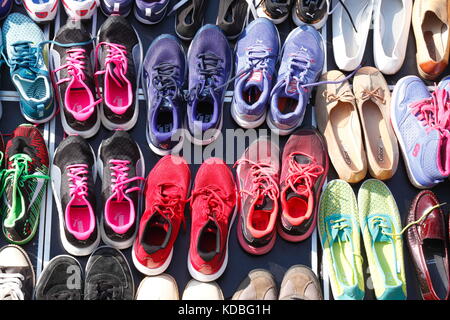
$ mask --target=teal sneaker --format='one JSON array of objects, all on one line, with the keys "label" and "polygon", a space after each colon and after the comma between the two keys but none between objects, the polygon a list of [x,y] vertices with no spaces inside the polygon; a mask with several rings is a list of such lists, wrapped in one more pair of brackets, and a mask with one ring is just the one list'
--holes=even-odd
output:
[{"label": "teal sneaker", "polygon": [[42,45],[45,40],[44,35],[40,27],[27,16],[19,13],[12,13],[6,19],[3,25],[2,31],[3,45],[6,52],[6,62],[10,67],[10,72],[11,78],[19,94],[21,111],[24,117],[29,121],[37,124],[46,122],[52,118],[55,112],[53,101],[53,92],[48,67],[48,47]]},{"label": "teal sneaker", "polygon": [[399,212],[394,197],[386,185],[381,181],[374,179],[369,179],[362,184],[358,193],[359,221],[362,233],[372,281],[376,296],[378,300],[403,300],[407,298],[403,252],[402,230]]},{"label": "teal sneaker", "polygon": [[364,297],[364,281],[362,267],[362,259],[360,251],[360,229],[358,223],[358,211],[356,197],[350,185],[346,182],[342,180],[332,180],[326,187],[321,196],[319,207],[318,223],[319,227],[319,234],[323,250],[323,260],[328,270],[330,283],[335,300],[362,300]]}]

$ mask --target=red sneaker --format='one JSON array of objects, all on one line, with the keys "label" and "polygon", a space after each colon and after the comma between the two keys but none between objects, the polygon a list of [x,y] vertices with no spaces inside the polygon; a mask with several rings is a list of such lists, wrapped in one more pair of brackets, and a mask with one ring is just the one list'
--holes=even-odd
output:
[{"label": "red sneaker", "polygon": [[145,196],[145,211],[141,217],[138,234],[133,247],[132,256],[134,264],[139,271],[147,275],[155,275],[163,273],[169,265],[173,254],[173,246],[176,239],[182,222],[184,222],[184,210],[187,199],[190,182],[190,172],[189,167],[183,158],[171,155],[167,155],[160,160],[154,167],[149,174],[146,181]]},{"label": "red sneaker", "polygon": [[315,228],[316,224],[318,203],[321,191],[328,172],[328,160],[327,149],[323,138],[317,130],[313,129],[301,129],[292,134],[285,146],[282,158],[282,169],[280,182],[282,211],[278,225],[278,232],[281,237],[288,241],[297,242],[302,241],[309,237]]},{"label": "red sneaker", "polygon": [[202,164],[197,173],[191,198],[191,226],[190,245],[188,261],[188,268],[191,275],[195,280],[206,282],[215,280],[221,276],[225,270],[228,259],[228,239],[230,230],[236,214],[237,191],[231,170],[221,159],[215,158],[209,158]]},{"label": "red sneaker", "polygon": [[270,251],[274,245],[276,238],[276,233],[275,226],[279,207],[278,203],[279,193],[279,148],[267,138],[260,138],[250,145],[239,160],[235,163],[239,185],[240,198],[239,205],[238,239],[243,249],[249,253],[257,255],[261,255]]}]

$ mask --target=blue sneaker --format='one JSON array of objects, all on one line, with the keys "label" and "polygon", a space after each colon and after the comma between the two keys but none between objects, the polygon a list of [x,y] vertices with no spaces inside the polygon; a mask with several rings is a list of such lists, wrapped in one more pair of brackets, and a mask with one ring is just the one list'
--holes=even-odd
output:
[{"label": "blue sneaker", "polygon": [[142,0],[136,0],[134,10],[135,18],[142,23],[147,24],[154,24],[158,23],[163,20],[166,15],[169,6],[170,0],[158,0],[154,1]]},{"label": "blue sneaker", "polygon": [[101,0],[100,5],[100,7],[103,13],[108,16],[113,14],[117,14],[125,17],[129,15],[133,6],[134,2],[133,0]]},{"label": "blue sneaker", "polygon": [[41,43],[45,41],[43,31],[29,17],[18,13],[13,13],[8,16],[4,23],[2,31],[3,39],[3,43],[10,68],[10,72],[12,80],[19,94],[21,111],[24,117],[29,121],[37,124],[46,122],[53,117],[55,110],[53,103],[53,92],[48,69],[47,64],[48,51],[47,47],[42,47]]},{"label": "blue sneaker", "polygon": [[443,109],[448,101],[448,93],[438,88],[432,95],[422,80],[415,76],[408,76],[399,80],[393,91],[391,102],[391,121],[401,149],[409,178],[412,184],[418,188],[429,188],[444,180],[450,173],[450,135],[445,126],[448,116],[442,116],[449,111]]},{"label": "blue sneaker", "polygon": [[267,119],[268,125],[272,130],[280,135],[286,135],[292,132],[302,123],[311,94],[311,87],[317,80],[321,74],[325,59],[322,37],[314,27],[305,25],[294,29],[288,36],[283,47],[281,57],[281,62],[278,73],[277,82],[272,91],[271,96],[271,102],[269,115]]},{"label": "blue sneaker", "polygon": [[236,78],[234,88],[234,95],[233,102],[231,106],[231,115],[238,125],[244,128],[255,128],[261,125],[266,119],[267,105],[270,99],[270,93],[272,89],[272,81],[279,52],[280,42],[278,30],[271,21],[265,18],[259,18],[249,24],[237,42],[235,63],[236,67]]},{"label": "blue sneaker", "polygon": [[189,80],[188,88],[189,92],[187,104],[187,136],[190,141],[198,145],[206,145],[212,142],[220,135],[223,119],[223,105],[225,93],[232,70],[232,52],[227,39],[221,30],[216,25],[204,25],[197,33],[192,41],[188,52]]},{"label": "blue sneaker", "polygon": [[182,107],[184,103],[182,89],[186,71],[186,64],[184,52],[182,47],[178,40],[173,36],[165,34],[160,36],[154,40],[148,50],[144,60],[143,69],[143,89],[148,105],[148,117],[147,140],[150,147],[157,155],[165,155],[171,152],[177,153],[181,149],[183,142],[183,137],[181,133],[183,114]]}]

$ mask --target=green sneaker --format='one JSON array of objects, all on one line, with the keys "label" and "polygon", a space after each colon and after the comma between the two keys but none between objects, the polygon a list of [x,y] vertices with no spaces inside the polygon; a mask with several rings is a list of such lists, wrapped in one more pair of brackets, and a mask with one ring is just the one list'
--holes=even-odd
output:
[{"label": "green sneaker", "polygon": [[401,225],[399,212],[394,197],[386,185],[381,181],[374,179],[369,179],[361,185],[358,195],[359,220],[362,231],[365,248],[373,284],[377,299],[382,300],[402,300],[406,299],[406,286],[403,255],[403,243],[401,234]]},{"label": "green sneaker", "polygon": [[7,168],[3,173],[3,179],[2,183],[1,194],[5,193],[6,207],[3,219],[3,232],[7,240],[15,244],[24,244],[30,241],[36,232],[39,220],[41,201],[45,193],[48,177],[49,160],[47,148],[44,140],[39,130],[32,125],[24,124],[15,129],[12,139],[8,141],[6,149],[6,158]]},{"label": "green sneaker", "polygon": [[362,267],[362,259],[360,253],[360,231],[358,223],[358,213],[356,197],[350,185],[346,182],[342,180],[332,180],[326,187],[321,196],[319,207],[319,233],[323,250],[323,258],[324,262],[328,267],[330,282],[334,298],[337,300],[362,300],[364,297],[364,281]]}]

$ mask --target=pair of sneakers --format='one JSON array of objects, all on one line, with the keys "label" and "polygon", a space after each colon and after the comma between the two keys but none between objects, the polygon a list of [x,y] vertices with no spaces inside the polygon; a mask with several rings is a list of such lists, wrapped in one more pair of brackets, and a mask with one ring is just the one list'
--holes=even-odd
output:
[{"label": "pair of sneakers", "polygon": [[[142,77],[143,89],[148,107],[148,123],[146,132],[149,145],[154,152],[160,155],[165,155],[169,153],[177,153],[182,147],[185,134],[192,143],[199,145],[205,145],[215,141],[221,132],[223,121],[223,104],[232,68],[232,52],[226,37],[216,25],[206,25],[199,30],[191,43],[186,58],[183,48],[177,38],[170,35],[162,35],[154,40],[148,50],[144,59]],[[183,93],[186,76],[188,80],[188,92],[186,98]]]},{"label": "pair of sneakers", "polygon": [[113,15],[108,18],[99,29],[95,45],[92,37],[79,21],[70,20],[60,29],[55,37],[50,50],[53,64],[53,72],[58,101],[61,109],[61,119],[64,130],[67,134],[77,134],[85,138],[93,137],[98,131],[101,123],[109,130],[129,130],[136,124],[138,117],[138,102],[139,73],[142,56],[142,45],[136,32],[126,19],[120,16]]},{"label": "pair of sneakers", "polygon": [[[59,8],[60,0],[42,0],[38,1],[30,0],[16,0],[16,2],[22,2],[30,18],[39,23],[47,23],[53,21],[55,18]],[[91,19],[92,15],[96,13],[96,9],[99,4],[99,0],[61,0],[63,6],[68,17],[72,19],[83,20]]]},{"label": "pair of sneakers", "polygon": [[103,13],[107,15],[117,14],[125,17],[129,15],[132,9],[134,8],[134,15],[139,22],[146,24],[156,24],[163,20],[167,13],[169,6],[170,0],[155,1],[137,0],[136,1],[130,0],[100,0],[100,7]]},{"label": "pair of sneakers", "polygon": [[[235,91],[230,113],[237,124],[244,128],[255,128],[267,121],[268,126],[277,134],[286,135],[292,132],[302,123],[311,95],[311,91],[322,71],[324,60],[323,39],[316,29],[310,26],[303,26],[295,29],[288,35],[280,54],[280,37],[277,29],[272,22],[264,18],[258,18],[248,25],[244,32],[238,40],[236,48],[235,66],[236,72],[234,87]],[[280,64],[276,75],[276,65],[279,58]]]},{"label": "pair of sneakers", "polygon": [[79,262],[71,256],[65,255],[59,255],[50,260],[41,273],[37,282],[34,295],[36,300],[133,300],[135,288],[134,281],[130,267],[124,255],[118,250],[107,246],[103,246],[96,249],[88,259],[85,270],[83,270]]},{"label": "pair of sneakers", "polygon": [[317,216],[317,205],[321,189],[328,173],[328,157],[325,143],[321,135],[315,129],[301,129],[293,134],[285,144],[280,165],[279,150],[275,142],[266,137],[262,137],[252,143],[236,163],[236,178],[240,195],[239,202],[239,220],[237,229],[238,239],[242,248],[249,253],[256,255],[261,255],[270,251],[275,244],[277,229],[279,235],[287,241],[298,242],[305,240],[311,235],[315,228]]},{"label": "pair of sneakers", "polygon": [[[81,136],[69,136],[61,142],[56,150],[51,169],[52,186],[59,217],[60,236],[64,249],[72,255],[81,256],[89,255],[98,246],[101,237],[103,242],[118,249],[124,249],[131,246],[137,231],[137,223],[140,212],[140,199],[141,183],[144,179],[145,165],[142,153],[138,145],[126,131],[116,131],[112,136],[101,143],[97,157],[90,145]],[[95,189],[95,184],[97,173],[102,181],[100,201],[102,208],[101,221],[98,225],[97,200]]]},{"label": "pair of sneakers", "polygon": [[195,280],[207,282],[214,281],[222,275],[226,268],[228,257],[228,240],[230,232],[236,213],[237,198],[235,182],[231,170],[220,158],[208,158],[198,170],[190,192],[191,176],[189,166],[183,158],[171,155],[167,155],[158,162],[149,174],[147,178],[145,193],[145,210],[141,218],[138,235],[134,244],[132,255],[134,264],[139,271],[147,275],[159,275],[169,267],[172,258],[174,244],[181,226],[185,224],[184,210],[186,203],[190,201],[191,221],[191,227],[188,260],[188,268],[191,275]]},{"label": "pair of sneakers", "polygon": [[379,180],[369,179],[362,184],[359,190],[357,200],[350,185],[342,180],[334,180],[327,184],[321,196],[319,208],[319,234],[323,250],[323,257],[325,269],[328,274],[334,298],[338,300],[363,300],[365,293],[363,266],[363,258],[361,254],[360,239],[362,234],[363,241],[373,285],[377,299],[382,300],[405,300],[407,295],[403,254],[402,226],[399,212],[394,198],[387,186]]}]

